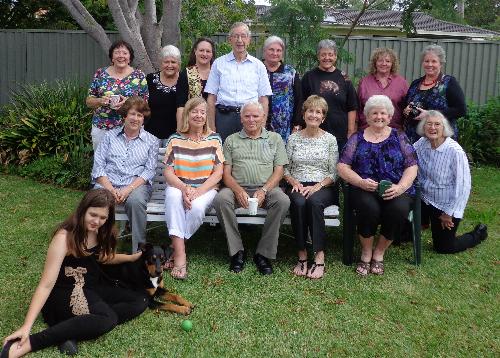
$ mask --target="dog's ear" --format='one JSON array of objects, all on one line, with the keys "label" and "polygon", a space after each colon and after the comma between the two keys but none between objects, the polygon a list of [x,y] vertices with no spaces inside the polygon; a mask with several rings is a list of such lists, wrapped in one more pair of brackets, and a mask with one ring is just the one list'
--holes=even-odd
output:
[{"label": "dog's ear", "polygon": [[139,243],[138,246],[138,250],[142,251],[144,253],[147,249],[147,245],[149,244],[145,243]]}]

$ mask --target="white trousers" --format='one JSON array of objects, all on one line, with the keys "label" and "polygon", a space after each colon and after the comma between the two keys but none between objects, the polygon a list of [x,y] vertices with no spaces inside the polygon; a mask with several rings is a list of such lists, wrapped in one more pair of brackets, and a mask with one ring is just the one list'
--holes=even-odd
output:
[{"label": "white trousers", "polygon": [[165,193],[165,215],[167,227],[170,235],[185,239],[189,239],[198,229],[202,225],[206,210],[211,204],[217,192],[215,189],[210,190],[193,201],[192,206],[190,210],[186,210],[183,204],[182,193],[178,188],[167,186]]}]

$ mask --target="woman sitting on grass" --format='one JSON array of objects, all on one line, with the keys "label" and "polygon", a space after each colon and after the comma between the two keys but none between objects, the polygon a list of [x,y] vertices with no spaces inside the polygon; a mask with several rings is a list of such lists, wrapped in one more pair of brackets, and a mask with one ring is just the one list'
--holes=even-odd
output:
[{"label": "woman sitting on grass", "polygon": [[[113,196],[107,189],[93,189],[86,193],[74,213],[58,227],[49,246],[45,266],[38,286],[35,291],[23,325],[5,339],[1,357],[15,358],[50,346],[59,345],[60,351],[70,354],[77,354],[76,341],[94,339],[110,331],[116,326],[141,314],[147,307],[147,300],[144,295],[103,282],[98,262],[113,264],[136,260],[141,256],[140,252],[133,255],[115,254],[117,240],[114,225],[114,215],[115,201]],[[30,334],[31,329],[40,311],[49,328],[35,334]]]},{"label": "woman sitting on grass", "polygon": [[456,253],[478,245],[487,237],[487,227],[483,224],[478,224],[473,231],[457,237],[456,233],[469,197],[471,186],[471,177],[467,158],[461,146],[451,138],[454,133],[453,129],[448,120],[438,111],[431,110],[426,112],[416,129],[416,133],[422,137],[414,144],[419,162],[418,178],[421,186],[422,206],[422,223],[425,229],[430,223],[434,249],[439,253]]}]

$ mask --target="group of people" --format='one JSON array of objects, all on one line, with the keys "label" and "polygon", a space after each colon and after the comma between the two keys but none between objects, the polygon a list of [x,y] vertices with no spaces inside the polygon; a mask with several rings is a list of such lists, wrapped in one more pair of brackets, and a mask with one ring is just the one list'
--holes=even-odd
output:
[{"label": "group of people", "polygon": [[[181,52],[171,44],[161,50],[160,71],[146,75],[132,66],[134,51],[124,40],[114,43],[109,50],[110,66],[97,70],[89,90],[88,106],[94,109],[92,136],[95,153],[92,174],[95,188],[86,193],[74,214],[58,227],[49,248],[45,269],[22,327],[6,338],[2,356],[17,357],[44,347],[93,338],[142,312],[145,308],[146,297],[127,291],[111,295],[109,286],[102,283],[97,264],[112,264],[135,260],[142,254],[134,250],[145,241],[146,206],[150,196],[160,147],[165,147],[165,218],[173,252],[169,267],[173,278],[185,279],[188,274],[185,242],[197,231],[209,206],[213,206],[227,239],[230,271],[238,273],[244,269],[247,255],[238,226],[235,208],[248,208],[252,199],[268,211],[253,259],[258,271],[265,276],[274,273],[271,261],[276,258],[280,226],[289,211],[298,253],[293,275],[321,279],[325,272],[325,241],[324,208],[339,203],[339,177],[350,184],[352,203],[356,213],[361,256],[355,270],[360,276],[384,274],[384,253],[403,230],[415,195],[415,179],[419,181],[422,202],[422,226],[431,227],[434,249],[440,253],[455,253],[477,245],[487,237],[487,227],[481,224],[462,236],[455,235],[470,194],[471,180],[467,157],[457,141],[457,119],[465,114],[464,94],[454,77],[443,73],[445,53],[439,45],[425,47],[421,59],[424,75],[409,84],[398,73],[398,60],[394,51],[388,48],[376,49],[372,54],[369,74],[360,81],[357,92],[348,76],[336,68],[337,49],[334,41],[327,39],[319,42],[317,50],[318,66],[300,77],[293,67],[283,62],[285,47],[282,39],[273,35],[265,41],[263,62],[247,53],[252,34],[245,23],[234,23],[228,37],[233,51],[216,59],[214,42],[207,38],[199,38],[194,44],[187,67],[181,71]],[[124,204],[132,232],[132,255],[116,254],[116,233],[114,227],[114,204]],[[32,323],[41,311],[50,328],[30,335]],[[378,241],[374,243],[379,226]]]}]

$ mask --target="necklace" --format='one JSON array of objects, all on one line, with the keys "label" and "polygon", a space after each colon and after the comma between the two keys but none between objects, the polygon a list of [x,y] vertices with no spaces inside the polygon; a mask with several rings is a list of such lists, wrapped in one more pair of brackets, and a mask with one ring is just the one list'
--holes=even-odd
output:
[{"label": "necklace", "polygon": [[424,77],[423,84],[422,82],[423,86],[427,86],[426,87],[434,85],[437,82],[437,78],[433,80],[430,81],[432,82],[426,82]]}]

